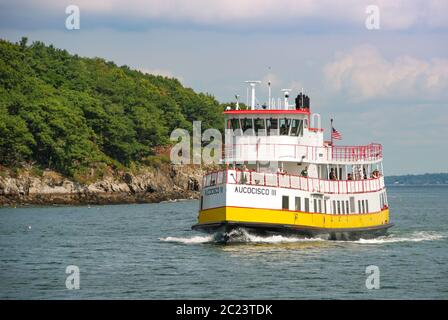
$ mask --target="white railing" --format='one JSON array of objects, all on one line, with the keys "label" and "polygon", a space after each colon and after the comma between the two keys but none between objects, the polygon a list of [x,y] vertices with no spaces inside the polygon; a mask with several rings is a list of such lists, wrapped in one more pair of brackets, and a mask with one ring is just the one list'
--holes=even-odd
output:
[{"label": "white railing", "polygon": [[232,170],[225,170],[210,172],[203,177],[203,187],[207,187],[215,185],[227,183],[232,184],[242,184],[258,186],[275,187],[287,188],[319,193],[339,194],[358,193],[372,192],[384,189],[384,177],[358,180],[327,180],[315,178],[303,177],[296,175],[276,173],[265,173],[252,171]]},{"label": "white railing", "polygon": [[223,155],[224,162],[243,161],[266,161],[284,159],[282,160],[313,161],[321,161],[337,163],[357,163],[367,161],[380,161],[382,158],[382,148],[381,144],[372,143],[364,146],[335,146],[321,147],[295,144],[267,143],[260,143],[256,144],[250,143],[245,144],[230,144],[224,146]]}]

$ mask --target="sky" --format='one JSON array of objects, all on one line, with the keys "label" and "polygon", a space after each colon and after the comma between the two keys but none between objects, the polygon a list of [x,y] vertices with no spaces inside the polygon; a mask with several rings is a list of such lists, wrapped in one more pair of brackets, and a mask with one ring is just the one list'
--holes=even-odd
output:
[{"label": "sky", "polygon": [[[0,38],[16,42],[24,35],[31,41],[41,41],[83,56],[99,57],[146,72],[178,78],[184,85],[197,91],[210,93],[222,102],[232,102],[236,93],[246,100],[246,80],[262,80],[257,90],[257,99],[262,102],[267,99],[267,81],[271,80],[273,95],[280,97],[282,88],[292,89],[295,96],[302,88],[311,97],[311,111],[321,114],[323,127],[328,135],[330,118],[334,118],[334,127],[344,136],[339,145],[363,145],[375,141],[383,144],[385,173],[389,175],[448,172],[448,48],[448,0],[411,0],[403,1],[367,0],[323,1],[309,0],[106,0],[21,0],[0,1]],[[66,29],[66,7],[76,5],[80,12],[80,29]],[[379,10],[372,12],[371,5]]]}]

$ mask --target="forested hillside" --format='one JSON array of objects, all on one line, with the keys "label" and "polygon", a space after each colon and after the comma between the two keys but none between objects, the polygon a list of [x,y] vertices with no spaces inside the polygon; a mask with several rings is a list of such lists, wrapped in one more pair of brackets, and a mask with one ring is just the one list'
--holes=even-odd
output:
[{"label": "forested hillside", "polygon": [[178,80],[139,72],[126,66],[119,66],[100,58],[84,58],[39,42],[28,44],[25,37],[20,42],[15,44],[0,39],[0,165],[12,167],[33,163],[40,168],[49,168],[73,177],[101,167],[127,167],[134,163],[145,163],[154,153],[154,147],[167,144],[172,130],[179,127],[190,130],[193,120],[203,120],[203,129],[222,127],[222,106],[209,94],[196,93],[191,89],[183,87]]}]

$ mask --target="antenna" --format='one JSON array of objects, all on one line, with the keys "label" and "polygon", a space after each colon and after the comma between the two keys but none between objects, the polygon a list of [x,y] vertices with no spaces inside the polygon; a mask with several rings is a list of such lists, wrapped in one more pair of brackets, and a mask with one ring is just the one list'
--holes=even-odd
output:
[{"label": "antenna", "polygon": [[268,105],[268,109],[271,109],[271,82],[272,81],[268,80],[268,102],[269,100]]},{"label": "antenna", "polygon": [[301,105],[302,103],[301,108],[305,107],[304,106],[304,90],[302,86],[301,94],[302,98],[301,96]]},{"label": "antenna", "polygon": [[260,84],[262,82],[260,81],[245,81],[245,83],[248,83],[251,87],[251,110],[255,110],[255,88],[256,84]]},{"label": "antenna", "polygon": [[286,111],[288,108],[289,110],[289,105],[288,101],[289,95],[291,91],[291,89],[281,89],[281,90],[284,94],[284,102]]},{"label": "antenna", "polygon": [[[269,78],[268,83],[268,109],[271,109],[272,108],[271,93],[271,81]],[[268,66],[268,70],[269,72],[268,76],[270,76],[271,68],[271,66]]]}]

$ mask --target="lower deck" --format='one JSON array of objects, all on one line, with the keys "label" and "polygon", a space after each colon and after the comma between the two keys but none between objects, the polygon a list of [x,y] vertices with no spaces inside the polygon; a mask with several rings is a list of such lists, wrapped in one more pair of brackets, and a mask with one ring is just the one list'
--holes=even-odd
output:
[{"label": "lower deck", "polygon": [[339,215],[303,212],[286,210],[263,209],[246,207],[222,207],[204,210],[200,210],[198,224],[208,224],[225,222],[240,223],[255,223],[269,225],[300,226],[303,227],[325,229],[359,229],[380,226],[389,224],[389,210],[387,209],[375,213],[363,214]]},{"label": "lower deck", "polygon": [[299,233],[306,235],[314,235],[323,233],[335,235],[337,231],[342,234],[366,232],[376,234],[383,232],[392,225],[389,220],[389,211],[386,200],[385,189],[366,193],[334,194],[316,193],[288,188],[284,188],[246,185],[242,184],[224,184],[204,188],[201,196],[198,223],[192,228],[207,231],[225,230],[240,227],[249,228],[260,231],[276,231]]}]

